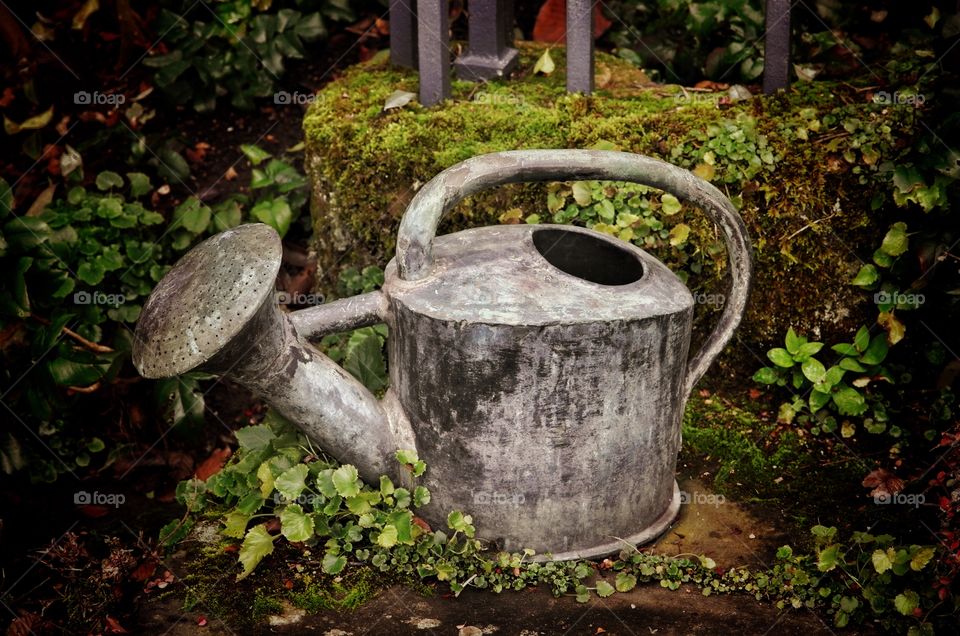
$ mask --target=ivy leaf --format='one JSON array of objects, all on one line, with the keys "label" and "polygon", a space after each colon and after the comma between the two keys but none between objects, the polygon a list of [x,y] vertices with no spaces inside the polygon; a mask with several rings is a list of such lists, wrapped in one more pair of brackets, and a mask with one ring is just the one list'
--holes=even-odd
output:
[{"label": "ivy leaf", "polygon": [[262,559],[273,552],[274,548],[273,538],[268,532],[264,523],[251,528],[247,533],[239,551],[239,559],[244,571],[238,575],[237,580],[243,579],[253,571]]},{"label": "ivy leaf", "polygon": [[538,59],[533,70],[534,74],[542,73],[545,75],[549,75],[553,73],[555,69],[555,64],[550,55],[550,50],[548,47]]},{"label": "ivy leaf", "polygon": [[353,465],[345,464],[334,471],[332,475],[332,481],[338,494],[344,497],[354,497],[360,492],[361,486],[357,469]]},{"label": "ivy leaf", "polygon": [[779,367],[788,368],[793,366],[794,362],[792,357],[787,350],[780,348],[775,348],[768,351],[766,356]]},{"label": "ivy leaf", "polygon": [[337,496],[337,491],[332,478],[335,469],[323,469],[317,476],[317,486],[323,496],[330,498]]},{"label": "ivy leaf", "polygon": [[413,496],[413,504],[416,509],[429,504],[431,499],[431,495],[428,489],[423,486],[417,486],[414,491]]},{"label": "ivy leaf", "polygon": [[860,362],[871,365],[880,364],[885,359],[888,352],[888,346],[886,336],[882,334],[878,334],[872,338],[869,345],[860,358]]},{"label": "ivy leaf", "polygon": [[238,510],[234,510],[224,517],[225,528],[221,531],[224,536],[235,538],[244,538],[246,527],[251,517],[252,516]]},{"label": "ivy leaf", "polygon": [[342,366],[371,391],[375,392],[385,387],[387,375],[382,349],[382,343],[376,332],[369,328],[355,331],[348,340],[346,358]]},{"label": "ivy leaf", "polygon": [[837,544],[833,544],[824,549],[819,552],[817,566],[819,571],[824,572],[829,572],[836,568],[840,555],[839,550],[840,546]]},{"label": "ivy leaf", "polygon": [[274,228],[281,237],[285,236],[293,219],[293,213],[287,201],[283,199],[277,198],[275,199],[265,199],[260,201],[251,209],[250,214],[260,221]]},{"label": "ivy leaf", "polygon": [[904,338],[905,332],[905,325],[896,318],[892,312],[880,312],[876,321],[887,331],[887,340],[890,345],[894,345]]},{"label": "ivy leaf", "polygon": [[916,608],[919,606],[919,595],[911,590],[906,590],[902,593],[897,595],[894,600],[894,605],[898,612],[906,616],[911,616]]},{"label": "ivy leaf", "polygon": [[306,487],[305,480],[308,474],[309,470],[308,466],[304,464],[299,464],[283,472],[280,476],[276,478],[274,485],[277,491],[289,500],[293,500],[299,497]]},{"label": "ivy leaf", "polygon": [[241,144],[240,149],[250,162],[254,165],[258,165],[272,156],[270,153],[256,145],[250,144]]},{"label": "ivy leaf", "polygon": [[339,574],[343,570],[347,563],[347,560],[344,556],[327,553],[322,560],[322,569],[325,573],[333,575]]},{"label": "ivy leaf", "polygon": [[309,515],[305,514],[301,506],[297,504],[291,504],[284,507],[279,516],[281,523],[281,532],[289,541],[296,542],[306,541],[312,537],[314,533],[314,527],[313,520]]},{"label": "ivy leaf", "polygon": [[577,586],[575,590],[576,594],[576,601],[579,603],[585,603],[589,602],[590,598],[590,594],[589,590],[586,586],[581,584]]},{"label": "ivy leaf", "polygon": [[599,580],[596,585],[596,592],[601,598],[605,598],[611,596],[615,592],[615,588],[608,582],[604,580]]},{"label": "ivy leaf", "polygon": [[211,218],[211,209],[195,197],[190,197],[178,206],[174,212],[174,219],[180,221],[185,229],[194,234],[198,234],[206,230],[209,225]]},{"label": "ivy leaf", "polygon": [[126,175],[130,183],[130,194],[131,198],[137,198],[149,192],[152,187],[149,177],[145,174],[140,172],[131,172]]}]

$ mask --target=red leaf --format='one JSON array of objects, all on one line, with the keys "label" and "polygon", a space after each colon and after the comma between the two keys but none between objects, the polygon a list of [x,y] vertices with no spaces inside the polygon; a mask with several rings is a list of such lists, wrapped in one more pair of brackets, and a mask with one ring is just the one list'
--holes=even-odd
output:
[{"label": "red leaf", "polygon": [[106,624],[106,628],[105,632],[109,634],[128,634],[129,632],[114,618],[108,615],[105,619]]},{"label": "red leaf", "polygon": [[205,482],[211,476],[219,472],[232,454],[231,448],[227,447],[222,449],[215,449],[209,457],[196,468],[195,477]]},{"label": "red leaf", "polygon": [[871,497],[888,497],[901,491],[905,485],[904,481],[895,475],[883,468],[878,468],[868,474],[863,480],[862,485],[873,489],[870,494]]},{"label": "red leaf", "polygon": [[89,518],[100,518],[109,514],[109,507],[98,505],[83,505],[79,507],[80,513]]},{"label": "red leaf", "polygon": [[[533,40],[541,42],[546,42],[552,44],[560,44],[565,43],[566,24],[566,0],[547,0],[541,7],[538,13],[533,32]],[[601,36],[612,24],[603,14],[599,3],[594,6],[593,21],[593,34],[595,39]]]},{"label": "red leaf", "polygon": [[153,560],[147,560],[142,563],[131,573],[130,578],[135,581],[141,582],[151,577],[155,572],[157,566],[157,562]]}]

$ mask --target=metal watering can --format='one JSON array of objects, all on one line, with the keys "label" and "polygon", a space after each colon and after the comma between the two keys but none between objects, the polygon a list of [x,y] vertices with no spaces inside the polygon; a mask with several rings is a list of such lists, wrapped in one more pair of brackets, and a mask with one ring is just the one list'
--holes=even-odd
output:
[{"label": "metal watering can", "polygon": [[[133,355],[134,366],[147,378],[167,377],[197,369],[226,376],[259,395],[341,462],[354,464],[369,484],[385,473],[403,483],[393,452],[414,448],[429,466],[424,478],[433,500],[419,513],[439,529],[451,509],[471,512],[479,534],[508,550],[531,548],[559,559],[596,557],[651,540],[668,528],[680,508],[680,494],[674,478],[685,399],[733,333],[744,312],[751,273],[750,247],[744,224],[727,198],[706,181],[668,163],[629,153],[583,150],[528,150],[479,155],[443,171],[418,192],[401,220],[395,257],[387,266],[382,290],[290,313],[279,311],[274,285],[281,261],[281,239],[268,225],[242,225],[211,237],[184,256],[151,293],[137,324]],[[723,231],[733,284],[725,308],[707,344],[688,361],[694,299],[683,283],[659,261],[631,244],[591,230],[569,226],[521,224],[478,228],[434,237],[443,215],[466,196],[506,183],[560,180],[618,180],[654,186],[700,206]],[[308,342],[309,338],[379,323],[388,324],[390,387],[382,401]]]}]

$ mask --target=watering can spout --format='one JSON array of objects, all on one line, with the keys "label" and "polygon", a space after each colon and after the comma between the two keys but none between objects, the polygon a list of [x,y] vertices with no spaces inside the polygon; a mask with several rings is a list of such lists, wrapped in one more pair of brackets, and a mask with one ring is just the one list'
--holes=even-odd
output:
[{"label": "watering can spout", "polygon": [[412,434],[397,400],[389,393],[381,402],[352,376],[310,344],[308,337],[381,322],[382,295],[378,292],[288,314],[279,311],[274,283],[281,261],[281,242],[275,231],[264,224],[251,224],[229,230],[205,241],[183,257],[154,290],[143,309],[134,335],[133,362],[140,374],[148,378],[168,377],[196,370],[212,373],[232,380],[262,398],[339,461],[355,465],[363,478],[372,484],[384,473],[403,483],[392,458],[397,448],[414,448]]}]

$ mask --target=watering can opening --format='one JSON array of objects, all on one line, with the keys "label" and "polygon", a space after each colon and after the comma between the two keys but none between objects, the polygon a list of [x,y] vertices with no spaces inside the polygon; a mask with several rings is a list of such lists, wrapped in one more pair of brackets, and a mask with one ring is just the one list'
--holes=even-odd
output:
[{"label": "watering can opening", "polygon": [[532,235],[534,245],[541,256],[554,267],[567,274],[597,284],[609,286],[627,285],[639,281],[644,275],[643,265],[636,255],[613,242],[593,235],[555,228],[535,229]]}]

